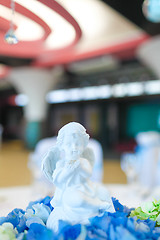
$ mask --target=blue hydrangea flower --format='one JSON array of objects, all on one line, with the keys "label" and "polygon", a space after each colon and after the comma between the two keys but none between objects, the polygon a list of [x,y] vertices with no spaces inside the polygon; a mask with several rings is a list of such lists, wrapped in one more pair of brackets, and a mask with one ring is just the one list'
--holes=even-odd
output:
[{"label": "blue hydrangea flower", "polygon": [[33,205],[32,206],[31,210],[29,207],[26,211],[25,216],[27,219],[34,218],[35,216],[36,220],[38,217],[41,221],[36,222],[39,223],[42,221],[42,224],[46,224],[48,218],[51,212],[50,208],[46,205],[45,205],[42,203],[37,203]]},{"label": "blue hydrangea flower", "polygon": [[122,212],[130,213],[132,209],[129,209],[129,208],[125,206],[118,202],[120,201],[118,200],[117,199],[112,197],[113,204],[115,209],[115,211]]},{"label": "blue hydrangea flower", "polygon": [[27,219],[26,224],[27,227],[30,228],[30,225],[33,223],[41,224],[41,225],[45,226],[44,222],[42,221],[43,220],[38,217],[34,216],[35,217],[31,217]]},{"label": "blue hydrangea flower", "polygon": [[13,224],[14,228],[16,228],[19,233],[24,231],[26,228],[26,218],[24,216],[25,211],[21,209],[15,208],[17,209],[15,209],[6,216],[8,217],[4,217],[0,219],[0,225],[4,223],[5,222],[9,222]]},{"label": "blue hydrangea flower", "polygon": [[52,231],[48,229],[44,226],[40,224],[34,223],[32,224],[31,224],[29,229],[26,235],[26,240],[51,240],[56,239],[55,235]]},{"label": "blue hydrangea flower", "polygon": [[49,207],[52,212],[53,208],[50,203],[50,202],[52,199],[52,197],[47,196],[44,198],[42,198],[36,201],[31,201],[27,207],[26,209],[32,209],[32,206],[38,203],[43,203],[44,205]]},{"label": "blue hydrangea flower", "polygon": [[47,197],[34,202],[31,202],[25,212],[21,209],[15,209],[5,217],[0,218],[0,225],[3,226],[2,224],[7,222],[13,225],[11,232],[15,232],[12,239],[23,240],[88,240],[140,240],[156,240],[160,239],[160,227],[157,227],[155,222],[150,219],[144,220],[137,219],[134,217],[128,217],[131,210],[119,203],[118,199],[112,198],[115,209],[114,213],[105,212],[102,216],[96,217],[89,219],[90,223],[91,224],[85,225],[80,224],[72,225],[60,220],[59,229],[57,234],[52,231],[45,226],[46,222],[51,211],[54,210],[50,204],[51,197]]},{"label": "blue hydrangea flower", "polygon": [[60,239],[69,240],[73,240],[78,238],[78,237],[81,233],[81,225],[79,224],[73,225],[73,226],[69,224],[68,223],[63,221],[59,221],[59,229],[57,237]]}]

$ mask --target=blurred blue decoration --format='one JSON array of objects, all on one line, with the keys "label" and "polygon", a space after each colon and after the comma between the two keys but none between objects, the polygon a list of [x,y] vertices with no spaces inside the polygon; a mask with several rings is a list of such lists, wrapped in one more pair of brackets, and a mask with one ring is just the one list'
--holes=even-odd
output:
[{"label": "blurred blue decoration", "polygon": [[11,17],[10,24],[10,28],[7,32],[4,37],[5,40],[8,44],[13,45],[18,43],[18,39],[15,34],[14,21],[15,8],[15,4],[14,0],[11,0],[11,6],[10,4],[11,8]]},{"label": "blurred blue decoration", "polygon": [[126,152],[121,155],[120,163],[121,167],[121,168],[124,172],[126,175],[127,179],[127,183],[130,184],[137,184],[138,180],[138,178],[140,170],[140,162],[139,162],[137,157],[135,153],[127,152]]},{"label": "blurred blue decoration", "polygon": [[147,19],[148,20],[152,22],[156,23],[160,22],[160,0],[146,0],[143,2],[142,9],[144,15]]},{"label": "blurred blue decoration", "polygon": [[17,44],[18,43],[18,39],[15,34],[14,29],[9,29],[7,33],[6,33],[4,38],[7,43],[11,45]]},{"label": "blurred blue decoration", "polygon": [[25,138],[26,144],[29,149],[34,149],[35,146],[39,140],[41,135],[41,123],[38,121],[30,121],[32,122],[28,122],[26,127],[25,134]]}]

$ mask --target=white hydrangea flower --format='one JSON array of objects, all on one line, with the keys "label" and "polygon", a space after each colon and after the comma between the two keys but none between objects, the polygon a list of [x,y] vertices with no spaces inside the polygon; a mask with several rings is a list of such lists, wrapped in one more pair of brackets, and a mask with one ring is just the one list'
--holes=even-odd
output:
[{"label": "white hydrangea flower", "polygon": [[5,223],[3,223],[0,227],[0,239],[7,240],[16,240],[16,234],[18,233],[16,229],[14,229],[13,225],[11,223],[7,222]]}]

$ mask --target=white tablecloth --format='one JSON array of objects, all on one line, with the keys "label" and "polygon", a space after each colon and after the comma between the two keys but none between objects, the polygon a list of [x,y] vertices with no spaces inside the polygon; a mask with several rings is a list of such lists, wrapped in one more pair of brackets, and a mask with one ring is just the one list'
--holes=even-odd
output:
[{"label": "white tablecloth", "polygon": [[[37,200],[41,198],[46,196],[46,194],[35,191],[35,187],[31,185],[31,186],[10,187],[6,188],[0,188],[0,216],[5,216],[11,211],[15,208],[21,208],[25,210],[29,202],[32,201]],[[138,207],[143,201],[147,201],[152,200],[160,193],[159,189],[154,192],[154,194],[149,195],[145,197],[139,194],[139,190],[138,192],[136,186],[130,186],[126,184],[110,184],[106,186],[112,196],[117,198],[122,204],[127,206],[130,207]],[[160,195],[159,198],[160,200]]]}]

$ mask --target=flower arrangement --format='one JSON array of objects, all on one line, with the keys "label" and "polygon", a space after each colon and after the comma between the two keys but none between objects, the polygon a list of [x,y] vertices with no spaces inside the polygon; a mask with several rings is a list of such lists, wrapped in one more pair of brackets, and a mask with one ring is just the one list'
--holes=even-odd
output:
[{"label": "flower arrangement", "polygon": [[160,227],[160,199],[159,201],[155,200],[151,202],[146,202],[144,203],[139,207],[131,211],[130,217],[133,217],[136,216],[138,220],[139,219],[143,220],[150,219],[156,222],[156,226]]},{"label": "flower arrangement", "polygon": [[55,233],[46,227],[46,222],[48,217],[50,213],[53,209],[50,203],[51,198],[47,196],[43,199],[30,203],[25,211],[21,209],[15,209],[11,212],[5,217],[0,217],[0,239],[7,240],[54,240],[52,239],[59,240],[102,240],[134,240],[139,239],[143,240],[151,239],[156,240],[160,239],[160,201],[154,201],[150,203],[146,203],[142,204],[139,208],[133,209],[129,209],[121,204],[120,204],[118,200],[114,198],[112,198],[113,203],[116,211],[112,213],[105,212],[102,216],[96,217],[90,219],[90,224],[86,225],[78,224],[73,226],[65,222],[61,221],[59,225],[59,229],[58,233]]}]

